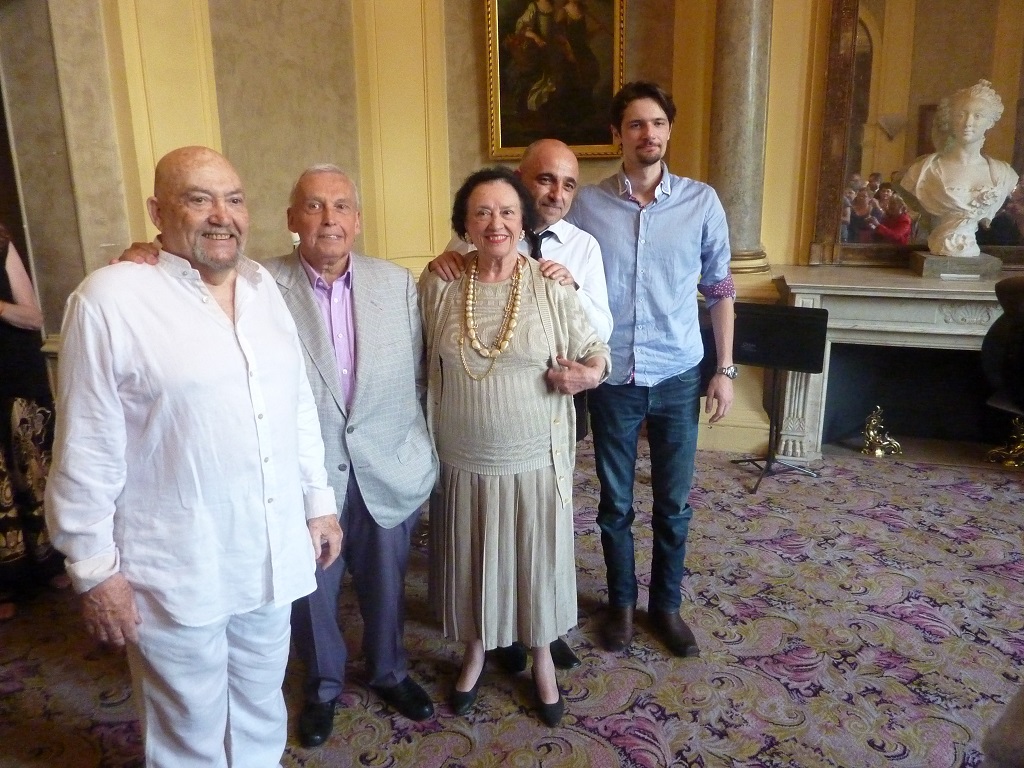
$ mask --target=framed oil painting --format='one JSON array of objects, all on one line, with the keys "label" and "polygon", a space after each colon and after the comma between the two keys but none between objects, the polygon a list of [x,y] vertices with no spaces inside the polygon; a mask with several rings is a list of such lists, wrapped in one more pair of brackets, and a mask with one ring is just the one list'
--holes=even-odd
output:
[{"label": "framed oil painting", "polygon": [[580,157],[617,157],[617,147],[613,145],[607,116],[612,95],[623,85],[626,0],[487,0],[490,158],[496,159],[519,159],[525,147],[539,138],[561,138]]}]

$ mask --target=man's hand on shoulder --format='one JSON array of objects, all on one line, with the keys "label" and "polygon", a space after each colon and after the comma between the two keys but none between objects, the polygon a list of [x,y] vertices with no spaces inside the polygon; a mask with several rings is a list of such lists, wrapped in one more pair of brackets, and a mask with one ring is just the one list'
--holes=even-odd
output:
[{"label": "man's hand on shoulder", "polygon": [[325,569],[331,565],[340,556],[343,534],[337,516],[333,514],[313,518],[307,521],[308,528],[318,564]]},{"label": "man's hand on shoulder", "polygon": [[156,244],[152,243],[133,242],[120,256],[110,261],[109,264],[115,264],[121,262],[143,263],[154,265],[158,263],[160,249]]},{"label": "man's hand on shoulder", "polygon": [[134,590],[122,573],[116,573],[82,595],[82,611],[87,633],[99,642],[119,647],[123,647],[127,641],[138,643],[137,625],[142,622],[135,601]]},{"label": "man's hand on shoulder", "polygon": [[444,252],[427,264],[427,270],[439,276],[443,280],[447,282],[451,282],[460,278],[465,268],[465,256],[457,252],[449,250]]},{"label": "man's hand on shoulder", "polygon": [[562,285],[568,286],[571,285],[578,288],[572,275],[565,266],[557,262],[547,259],[540,259],[538,262],[542,275],[546,278],[558,281]]}]

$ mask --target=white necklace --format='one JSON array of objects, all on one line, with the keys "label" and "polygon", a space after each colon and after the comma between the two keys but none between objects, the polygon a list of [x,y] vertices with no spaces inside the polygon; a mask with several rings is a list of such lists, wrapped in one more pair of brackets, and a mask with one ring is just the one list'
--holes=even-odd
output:
[{"label": "white necklace", "polygon": [[[466,282],[464,310],[464,333],[459,335],[460,355],[464,369],[473,380],[481,381],[490,373],[498,357],[507,349],[514,334],[521,303],[521,285],[522,275],[525,270],[525,262],[521,257],[517,257],[517,264],[513,271],[510,293],[494,343],[487,346],[479,339],[475,315],[476,295],[478,276],[478,259],[473,258],[469,271],[469,278]],[[470,371],[465,355],[465,343],[468,338],[470,347],[482,357],[490,359],[490,365],[482,375],[476,376]]]}]

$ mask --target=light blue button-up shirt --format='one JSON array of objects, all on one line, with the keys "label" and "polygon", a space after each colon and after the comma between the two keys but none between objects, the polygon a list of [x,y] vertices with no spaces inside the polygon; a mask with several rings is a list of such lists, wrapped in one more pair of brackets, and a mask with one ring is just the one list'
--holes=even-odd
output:
[{"label": "light blue button-up shirt", "polygon": [[598,184],[580,189],[566,219],[593,235],[601,246],[613,323],[611,339],[612,373],[608,383],[652,386],[696,366],[703,357],[696,296],[698,289],[706,295],[711,306],[723,293],[713,289],[721,284],[731,296],[730,251],[726,215],[715,191],[707,184],[670,174],[663,163],[663,175],[652,202],[643,207],[633,196],[628,179],[621,171]]}]

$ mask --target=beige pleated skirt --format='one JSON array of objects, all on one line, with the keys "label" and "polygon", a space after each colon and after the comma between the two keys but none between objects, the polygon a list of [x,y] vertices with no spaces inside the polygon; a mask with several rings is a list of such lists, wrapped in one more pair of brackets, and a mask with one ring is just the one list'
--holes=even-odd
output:
[{"label": "beige pleated skirt", "polygon": [[440,491],[431,501],[430,532],[432,595],[439,600],[444,632],[448,638],[464,642],[482,639],[485,649],[507,646],[517,640],[532,648],[549,644],[577,623],[577,605],[572,511],[571,502],[563,506],[559,500],[553,466],[514,475],[489,476],[462,471],[442,463]]}]

